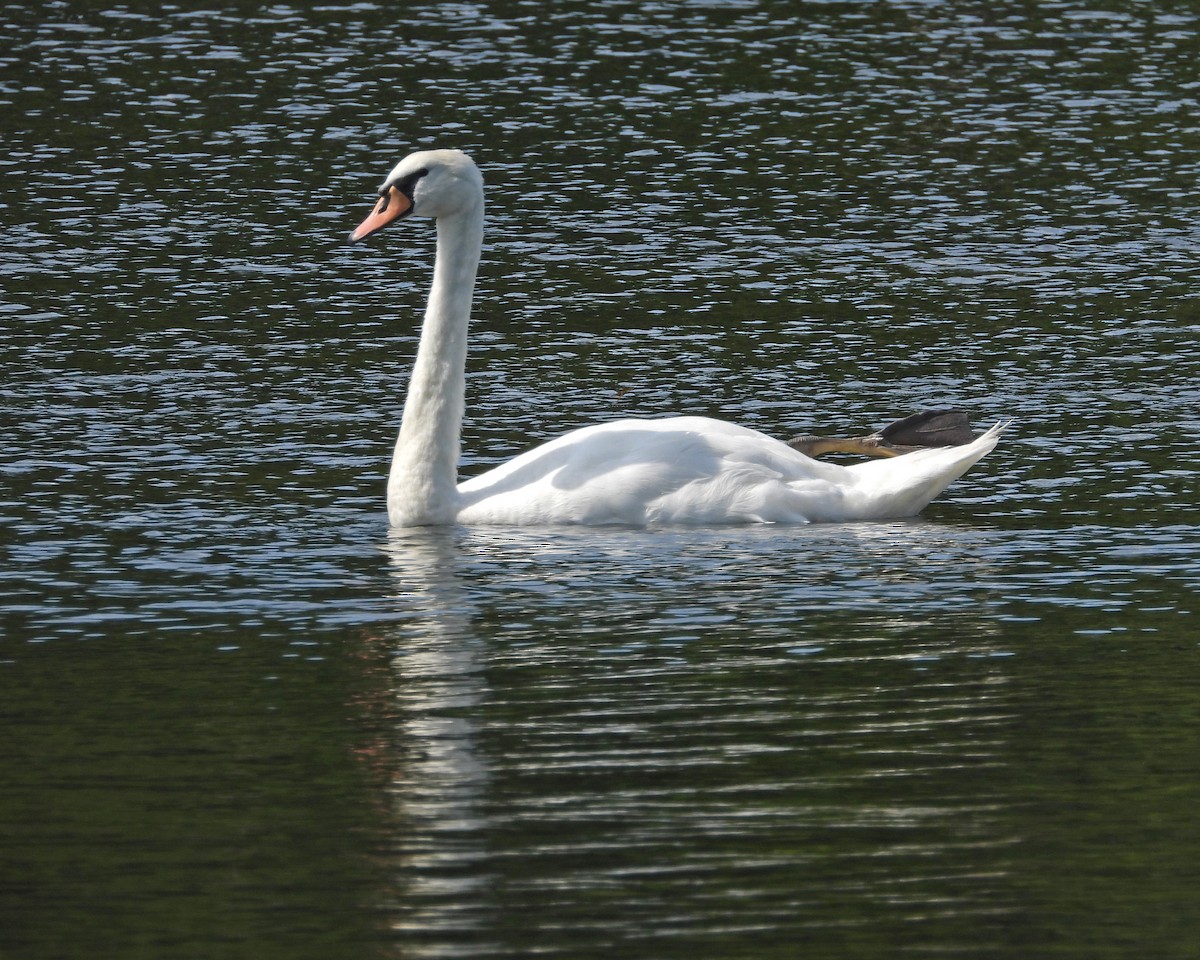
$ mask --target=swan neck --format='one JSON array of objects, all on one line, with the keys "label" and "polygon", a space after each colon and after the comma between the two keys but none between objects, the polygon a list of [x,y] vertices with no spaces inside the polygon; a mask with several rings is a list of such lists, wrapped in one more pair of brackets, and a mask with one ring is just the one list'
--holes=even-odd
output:
[{"label": "swan neck", "polygon": [[482,242],[483,204],[481,196],[477,205],[467,211],[437,219],[437,245],[434,273],[389,479],[388,508],[392,525],[409,526],[452,523],[458,512],[457,471],[460,453],[460,429],[464,410],[466,350],[472,298]]}]

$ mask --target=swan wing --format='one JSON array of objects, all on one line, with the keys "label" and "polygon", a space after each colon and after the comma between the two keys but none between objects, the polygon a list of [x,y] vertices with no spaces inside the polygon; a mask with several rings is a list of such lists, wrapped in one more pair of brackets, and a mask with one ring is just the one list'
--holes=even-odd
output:
[{"label": "swan wing", "polygon": [[[707,478],[714,479],[725,470],[720,423],[699,418],[675,418],[668,420],[623,420],[583,428],[541,445],[488,472],[459,484],[460,522],[626,524],[642,525],[653,522],[678,520],[678,506],[664,515],[661,500]],[[693,513],[701,512],[697,496],[690,497]]]},{"label": "swan wing", "polygon": [[762,433],[724,422],[694,416],[659,420],[625,420],[584,428],[557,438],[458,486],[460,523],[547,524],[719,524],[765,522],[796,523],[909,516],[917,512],[995,444],[996,430],[963,447],[939,449],[847,467],[812,459]]}]

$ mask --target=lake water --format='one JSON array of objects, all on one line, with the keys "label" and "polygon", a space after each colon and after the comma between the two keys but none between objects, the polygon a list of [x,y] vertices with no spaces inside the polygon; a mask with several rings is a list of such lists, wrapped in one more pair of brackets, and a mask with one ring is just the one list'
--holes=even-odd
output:
[{"label": "lake water", "polygon": [[[0,956],[19,958],[792,958],[796,957],[1193,958],[1200,940],[1200,664],[1199,357],[1200,15],[1189,4],[1053,2],[546,2],[113,6],[69,1],[5,6],[0,31],[1,283],[0,627]],[[388,531],[382,492],[432,262],[432,227],[414,220],[357,247],[344,242],[397,158],[430,145],[467,149],[488,180],[488,228],[469,359],[466,474],[571,427],[625,415],[712,414],[777,434],[862,432],[923,407],[961,405],[979,426],[1016,418],[999,447],[915,521],[795,528]]]}]

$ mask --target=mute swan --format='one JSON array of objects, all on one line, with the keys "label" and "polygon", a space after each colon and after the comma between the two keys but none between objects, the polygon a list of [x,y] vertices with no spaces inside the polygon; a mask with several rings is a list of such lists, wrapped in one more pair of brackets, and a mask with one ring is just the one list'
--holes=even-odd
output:
[{"label": "mute swan", "polygon": [[578,429],[539,446],[484,474],[457,483],[461,421],[464,409],[465,361],[473,288],[481,252],[484,215],[483,181],[477,166],[460,150],[415,152],[397,164],[380,187],[378,203],[349,238],[356,243],[397,219],[412,215],[436,219],[437,242],[433,279],[386,491],[389,520],[395,526],[463,524],[715,524],[871,520],[912,516],[995,446],[1002,424],[964,445],[923,450],[900,457],[845,466],[820,462],[755,430],[699,416],[622,420]]}]

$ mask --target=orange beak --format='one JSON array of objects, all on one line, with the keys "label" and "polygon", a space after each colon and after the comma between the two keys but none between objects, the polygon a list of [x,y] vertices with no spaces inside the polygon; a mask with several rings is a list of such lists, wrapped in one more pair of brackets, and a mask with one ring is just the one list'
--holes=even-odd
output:
[{"label": "orange beak", "polygon": [[381,197],[371,212],[350,235],[350,242],[357,242],[377,231],[412,209],[412,201],[393,185]]}]

